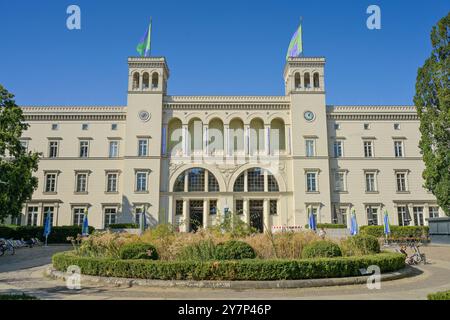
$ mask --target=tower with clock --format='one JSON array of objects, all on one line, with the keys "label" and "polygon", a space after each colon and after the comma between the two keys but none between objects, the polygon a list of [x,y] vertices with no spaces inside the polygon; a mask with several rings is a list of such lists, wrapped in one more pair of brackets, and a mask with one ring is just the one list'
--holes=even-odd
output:
[{"label": "tower with clock", "polygon": [[[291,170],[294,194],[294,218],[296,224],[300,224],[304,221],[304,217],[315,213],[318,222],[322,221],[321,213],[331,212],[329,166],[328,130],[327,125],[324,76],[325,58],[319,57],[297,57],[288,59],[284,68],[285,93],[292,103],[290,112],[292,127],[292,165]],[[307,184],[310,177],[314,177],[314,181],[320,186],[320,193]]]}]

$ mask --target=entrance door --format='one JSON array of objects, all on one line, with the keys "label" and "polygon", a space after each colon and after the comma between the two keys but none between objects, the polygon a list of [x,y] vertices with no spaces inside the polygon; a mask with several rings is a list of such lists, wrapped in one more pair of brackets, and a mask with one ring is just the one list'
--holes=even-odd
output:
[{"label": "entrance door", "polygon": [[203,226],[203,200],[190,200],[189,203],[189,214],[190,220],[189,225],[189,229],[190,233],[192,231],[196,232],[197,230]]},{"label": "entrance door", "polygon": [[250,226],[256,229],[260,232],[262,233],[264,231],[263,216],[263,200],[250,200],[249,202],[250,222]]}]

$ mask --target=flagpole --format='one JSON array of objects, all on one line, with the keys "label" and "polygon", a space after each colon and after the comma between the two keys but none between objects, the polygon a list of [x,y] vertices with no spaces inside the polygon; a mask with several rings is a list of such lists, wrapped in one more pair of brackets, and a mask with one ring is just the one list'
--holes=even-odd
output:
[{"label": "flagpole", "polygon": [[150,17],[150,33],[149,31],[150,42],[149,57],[151,56],[151,49],[152,45],[151,47],[152,33],[152,17]]},{"label": "flagpole", "polygon": [[304,50],[303,35],[303,18],[304,17],[300,16],[300,20],[301,32],[300,37],[302,48],[301,56],[304,57]]}]

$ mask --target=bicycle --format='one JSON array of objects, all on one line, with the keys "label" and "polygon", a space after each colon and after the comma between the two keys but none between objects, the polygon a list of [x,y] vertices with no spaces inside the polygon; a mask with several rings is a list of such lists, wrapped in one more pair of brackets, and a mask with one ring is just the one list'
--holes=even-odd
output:
[{"label": "bicycle", "polygon": [[0,256],[3,256],[7,251],[10,255],[14,255],[15,254],[15,250],[14,246],[7,242],[3,240],[0,240]]}]

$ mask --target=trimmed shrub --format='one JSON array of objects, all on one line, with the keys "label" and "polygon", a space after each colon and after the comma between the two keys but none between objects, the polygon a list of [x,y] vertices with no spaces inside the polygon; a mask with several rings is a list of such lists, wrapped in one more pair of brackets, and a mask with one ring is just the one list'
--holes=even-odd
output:
[{"label": "trimmed shrub", "polygon": [[144,259],[157,260],[159,257],[156,249],[153,245],[146,243],[131,243],[123,245],[120,249],[120,259]]},{"label": "trimmed shrub", "polygon": [[110,229],[138,229],[139,227],[139,225],[134,223],[120,223],[116,224],[111,224],[107,227]]},{"label": "trimmed shrub", "polygon": [[[427,239],[429,235],[429,226],[390,226],[391,233],[388,238],[395,239],[409,238],[420,239]],[[384,230],[384,226],[360,226],[360,233],[363,234],[370,235],[374,236],[378,238],[385,238]]]},{"label": "trimmed shrub", "polygon": [[70,265],[76,265],[80,267],[83,274],[96,276],[172,280],[278,280],[324,278],[360,276],[360,269],[365,269],[371,265],[376,265],[380,267],[381,272],[397,271],[405,266],[404,255],[397,253],[383,253],[360,257],[344,257],[296,260],[266,260],[256,259],[213,261],[177,261],[145,260],[125,260],[79,257],[69,252],[62,252],[54,255],[52,259],[54,269],[65,272]]},{"label": "trimmed shrub", "polygon": [[357,234],[357,235],[349,237],[341,242],[341,248],[344,255],[349,256],[357,256],[364,255],[375,254],[380,252],[380,245],[377,238],[373,236],[369,235],[361,234]]},{"label": "trimmed shrub", "polygon": [[216,246],[212,240],[204,240],[188,245],[182,248],[180,253],[177,256],[177,260],[203,261],[206,261],[215,259],[216,251]]},{"label": "trimmed shrub", "polygon": [[302,252],[302,258],[306,259],[311,258],[329,258],[342,256],[341,250],[339,246],[335,243],[330,241],[325,240],[316,241],[311,243],[304,248]]},{"label": "trimmed shrub", "polygon": [[[321,223],[317,224],[317,229],[322,229],[320,228],[329,229],[346,229],[347,227],[348,226],[344,224],[340,224],[324,223]],[[307,229],[309,229],[309,224],[306,224],[305,227]]]},{"label": "trimmed shrub", "polygon": [[234,240],[231,240],[217,245],[216,250],[216,259],[221,260],[228,260],[249,259],[254,259],[256,256],[254,249],[248,244],[246,242]]},{"label": "trimmed shrub", "polygon": [[[22,239],[27,240],[31,238],[37,238],[44,242],[45,238],[43,235],[44,227],[42,226],[0,226],[0,238],[12,238],[17,240]],[[51,228],[51,232],[48,238],[48,243],[68,243],[67,237],[72,237],[76,238],[78,234],[82,233],[81,226],[55,226]],[[91,233],[95,230],[93,227],[89,227],[89,232]]]},{"label": "trimmed shrub", "polygon": [[441,292],[431,293],[433,294],[428,294],[427,299],[430,300],[450,300],[450,290],[448,291]]}]

